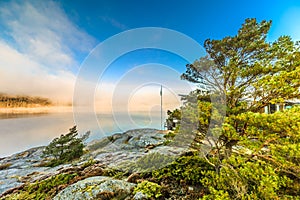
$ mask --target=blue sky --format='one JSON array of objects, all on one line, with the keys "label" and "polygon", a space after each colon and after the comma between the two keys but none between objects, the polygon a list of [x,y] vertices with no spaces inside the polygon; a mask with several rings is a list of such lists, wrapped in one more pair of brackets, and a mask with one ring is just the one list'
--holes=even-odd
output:
[{"label": "blue sky", "polygon": [[[274,21],[267,40],[274,41],[279,35],[290,35],[295,40],[300,40],[300,1],[294,0],[243,1],[233,0],[223,1],[212,0],[208,1],[204,0],[94,0],[46,0],[42,1],[34,0],[15,1],[11,0],[1,0],[0,8],[0,92],[46,96],[63,102],[72,100],[74,82],[82,64],[86,58],[97,45],[109,38],[124,31],[144,27],[158,27],[171,29],[184,34],[202,45],[206,38],[219,39],[229,35],[235,35],[237,31],[246,18],[256,18],[260,21],[264,19]],[[102,83],[110,93],[104,96],[110,96],[117,82],[131,69],[147,63],[157,63],[171,67],[178,72],[178,77],[185,69],[186,60],[169,52],[155,49],[141,49],[121,56],[112,63],[102,78]],[[163,71],[158,68],[153,73],[159,73]],[[86,83],[88,88],[90,83]]]},{"label": "blue sky", "polygon": [[[67,14],[73,19],[75,23],[84,28],[92,35],[101,41],[123,30],[146,26],[163,27],[173,29],[184,33],[202,43],[206,38],[221,38],[227,35],[233,35],[246,18],[256,17],[259,21],[265,19],[274,21],[274,26],[290,26],[283,24],[284,18],[295,9],[299,9],[300,2],[296,0],[290,0],[284,1],[280,0],[268,1],[263,1],[255,0],[250,2],[248,1],[230,0],[226,1],[218,0],[166,0],[162,1],[158,0],[129,0],[125,1],[119,0],[103,1],[94,1],[90,0],[86,1],[74,0],[76,1],[59,1]],[[277,35],[281,32],[273,28],[271,34]],[[281,33],[284,34],[283,30]]]}]

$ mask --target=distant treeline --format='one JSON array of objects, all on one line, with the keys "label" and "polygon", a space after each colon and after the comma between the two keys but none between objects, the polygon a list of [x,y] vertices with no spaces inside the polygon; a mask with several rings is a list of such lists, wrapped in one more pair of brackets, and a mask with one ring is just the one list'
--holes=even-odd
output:
[{"label": "distant treeline", "polygon": [[17,96],[2,94],[0,94],[0,107],[8,108],[23,107],[31,107],[48,106],[52,104],[52,103],[49,99],[40,97],[21,96]]}]

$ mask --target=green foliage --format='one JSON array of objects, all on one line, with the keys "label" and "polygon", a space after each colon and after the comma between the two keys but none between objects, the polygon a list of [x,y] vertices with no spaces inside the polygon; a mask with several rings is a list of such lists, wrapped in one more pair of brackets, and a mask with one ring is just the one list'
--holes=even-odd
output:
[{"label": "green foliage", "polygon": [[[206,40],[204,45],[208,55],[199,59],[192,64],[188,64],[186,72],[182,75],[183,79],[199,84],[200,90],[196,91],[185,97],[187,103],[180,109],[187,112],[193,121],[196,117],[199,122],[198,131],[204,136],[208,133],[220,133],[211,144],[212,150],[205,156],[203,161],[208,163],[214,170],[203,170],[199,179],[202,185],[207,188],[206,193],[202,198],[207,199],[281,199],[300,198],[300,155],[299,151],[300,145],[300,108],[298,107],[272,114],[265,114],[259,113],[264,106],[273,103],[282,103],[286,100],[300,98],[300,58],[299,43],[295,42],[288,36],[279,37],[275,42],[270,43],[266,41],[267,34],[272,23],[267,21],[258,22],[254,19],[247,19],[235,36],[226,37],[220,40]],[[226,115],[221,126],[210,127],[210,124],[216,124],[214,120],[219,120],[222,116],[213,109],[213,105],[206,94],[215,95],[225,94],[226,98]],[[192,108],[190,101],[197,94],[197,109]],[[201,137],[195,143],[194,147],[201,143]],[[166,171],[166,174],[170,173],[175,176],[172,172]]]},{"label": "green foliage", "polygon": [[148,181],[144,181],[140,183],[139,183],[134,190],[134,192],[132,193],[136,194],[137,192],[141,192],[146,195],[147,195],[148,198],[155,197],[153,198],[158,198],[162,196],[161,190],[161,186],[156,183],[155,183]]},{"label": "green foliage", "polygon": [[111,168],[107,168],[103,170],[103,174],[100,175],[105,176],[107,176],[112,177],[117,179],[121,179],[119,180],[126,178],[127,175],[128,177],[128,172],[125,170],[120,171],[119,169]]},{"label": "green foliage", "polygon": [[[257,22],[256,19],[247,19],[235,36],[229,36],[219,40],[213,40],[209,39],[205,41],[204,46],[208,55],[199,59],[192,64],[188,64],[186,72],[180,77],[192,82],[198,83],[202,91],[206,92],[226,95],[227,115],[240,113],[246,111],[257,112],[271,102],[281,102],[285,99],[291,99],[299,97],[300,92],[299,87],[300,87],[299,74],[300,58],[299,45],[287,36],[279,37],[275,42],[271,43],[267,42],[266,38],[271,25],[271,21],[265,21]],[[251,100],[247,104],[243,103],[245,99]]]},{"label": "green foliage", "polygon": [[[168,118],[166,119],[167,125],[168,130],[174,130],[172,129],[176,128],[177,125],[179,125],[182,115],[180,110],[178,109],[176,109],[172,111],[168,110],[167,112]],[[173,121],[177,120],[177,124]]]},{"label": "green foliage", "polygon": [[73,179],[78,175],[76,174],[60,174],[50,178],[25,185],[25,186],[22,190],[5,197],[5,199],[9,200],[18,199],[24,199],[28,200],[35,199],[50,199],[54,197],[59,191],[60,186],[68,184],[70,184]]},{"label": "green foliage", "polygon": [[93,159],[89,159],[89,160],[84,163],[83,162],[82,168],[85,168],[93,165],[97,162]]},{"label": "green foliage", "polygon": [[217,190],[212,187],[209,187],[210,194],[204,195],[203,198],[200,199],[205,200],[229,200],[231,199],[228,193],[223,191],[224,190]]},{"label": "green foliage", "polygon": [[280,187],[286,184],[286,177],[280,177],[271,166],[266,163],[262,161],[254,162],[249,162],[242,157],[236,156],[232,156],[230,159],[223,162],[219,174],[214,171],[207,171],[205,174],[205,178],[202,179],[202,184],[208,186],[210,190],[210,195],[214,195],[215,190],[224,192],[228,194],[235,199],[275,199],[278,195],[278,191]]},{"label": "green foliage", "polygon": [[[216,170],[209,170],[203,171],[201,183],[208,188],[209,192],[204,197],[208,199],[217,199],[219,195],[229,196],[234,199],[286,199],[300,197],[300,162],[300,155],[299,151],[300,137],[299,133],[300,129],[300,107],[297,106],[282,112],[277,112],[270,114],[247,112],[227,117],[225,122],[222,128],[223,136],[233,139],[237,141],[230,154],[225,153],[227,149],[226,144],[216,145],[211,153],[207,156],[210,163],[214,166]],[[238,124],[237,130],[233,125]]]},{"label": "green foliage", "polygon": [[172,143],[172,140],[165,140],[162,145],[166,146]]},{"label": "green foliage", "polygon": [[127,174],[127,172],[125,171],[121,171],[117,169],[111,168],[107,168],[103,170],[103,172],[102,176],[106,176],[113,177],[117,179],[121,179],[125,177]]},{"label": "green foliage", "polygon": [[152,176],[158,180],[170,179],[174,179],[179,182],[183,180],[184,181],[189,184],[197,185],[201,184],[201,180],[203,177],[203,173],[207,170],[213,170],[213,167],[208,164],[204,159],[200,157],[195,153],[191,154],[193,155],[183,156],[182,156],[178,158],[173,162],[165,167],[159,169],[152,172]]},{"label": "green foliage", "polygon": [[83,155],[84,151],[83,150],[84,146],[83,141],[87,139],[90,133],[91,132],[88,132],[81,137],[78,137],[78,133],[75,125],[74,127],[70,128],[68,133],[65,135],[62,134],[59,138],[55,138],[44,150],[43,152],[43,156],[46,157],[50,156],[54,158],[46,165],[53,167],[66,162],[68,162],[78,158]]},{"label": "green foliage", "polygon": [[163,167],[175,160],[174,156],[167,155],[161,154],[157,152],[153,152],[155,153],[149,153],[135,161],[128,163],[123,164],[122,167],[123,170],[131,173],[134,172],[143,172],[143,173],[152,171]]},{"label": "green foliage", "polygon": [[[166,138],[166,139],[163,143],[163,145],[168,146],[166,145],[172,144],[172,142],[175,136],[176,136],[176,132],[179,130],[174,130],[176,131],[169,131],[166,135],[165,133],[164,138]],[[177,127],[179,127],[178,125]]]},{"label": "green foliage", "polygon": [[176,134],[174,132],[170,131],[165,135],[164,134],[164,138],[169,139],[173,139],[174,138]]}]

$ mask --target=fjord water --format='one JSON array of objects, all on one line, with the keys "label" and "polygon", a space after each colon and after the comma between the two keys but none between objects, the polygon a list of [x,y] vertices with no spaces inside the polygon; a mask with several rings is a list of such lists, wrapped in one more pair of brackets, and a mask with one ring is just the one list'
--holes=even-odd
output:
[{"label": "fjord water", "polygon": [[[68,129],[76,124],[80,135],[87,131],[91,131],[91,134],[88,140],[89,141],[111,135],[115,133],[120,133],[130,129],[141,128],[160,128],[160,115],[157,113],[153,113],[139,112],[129,115],[125,113],[109,114],[104,114],[98,113],[94,115],[91,115],[83,113],[78,116],[75,120],[72,112],[65,113],[34,114],[0,114],[0,158],[34,147],[39,146],[47,145],[52,139],[68,132]],[[93,123],[96,117],[97,124]],[[80,121],[79,125],[76,121]]]}]

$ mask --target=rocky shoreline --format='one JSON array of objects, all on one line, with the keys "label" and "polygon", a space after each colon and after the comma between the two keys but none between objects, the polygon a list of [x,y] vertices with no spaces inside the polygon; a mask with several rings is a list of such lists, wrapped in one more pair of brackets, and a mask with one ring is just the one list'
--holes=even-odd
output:
[{"label": "rocky shoreline", "polygon": [[[175,148],[167,145],[166,133],[155,129],[137,129],[113,135],[99,140],[90,142],[86,147],[87,153],[79,159],[69,164],[60,165],[56,167],[44,167],[40,164],[46,159],[41,157],[44,147],[38,147],[4,158],[0,159],[0,199],[7,199],[20,198],[20,191],[27,189],[35,183],[40,183],[43,181],[59,177],[64,174],[72,177],[70,182],[60,185],[55,192],[54,199],[106,199],[100,197],[109,195],[118,199],[145,199],[147,195],[138,192],[133,195],[133,189],[135,188],[139,178],[133,175],[153,170],[163,167],[173,161],[175,157],[182,153],[185,149]],[[160,159],[160,162],[152,163],[146,163],[147,159],[152,156]],[[126,170],[127,176],[123,176]],[[117,196],[123,194],[122,198]],[[122,177],[118,179],[118,174]]]}]

